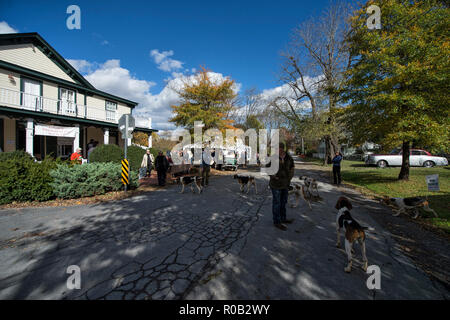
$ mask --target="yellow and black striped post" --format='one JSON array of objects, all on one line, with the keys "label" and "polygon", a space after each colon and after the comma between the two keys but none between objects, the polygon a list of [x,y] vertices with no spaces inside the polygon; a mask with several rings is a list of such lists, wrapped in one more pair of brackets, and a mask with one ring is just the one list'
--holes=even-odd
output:
[{"label": "yellow and black striped post", "polygon": [[122,170],[121,174],[122,178],[121,177],[122,182],[125,186],[125,191],[127,191],[127,188],[129,184],[129,163],[127,159],[123,159],[125,160],[122,160]]}]

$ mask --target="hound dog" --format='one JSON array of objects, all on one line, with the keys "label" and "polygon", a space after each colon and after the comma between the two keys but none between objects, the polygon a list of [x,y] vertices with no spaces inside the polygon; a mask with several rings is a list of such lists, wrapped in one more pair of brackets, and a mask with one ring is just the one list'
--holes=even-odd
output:
[{"label": "hound dog", "polygon": [[352,249],[353,243],[357,240],[361,246],[363,262],[363,270],[366,271],[368,266],[368,261],[366,255],[365,238],[366,238],[364,230],[368,229],[367,227],[363,227],[350,215],[350,211],[352,208],[350,201],[345,197],[340,197],[337,202],[335,207],[338,211],[336,218],[336,222],[337,242],[335,246],[340,247],[340,232],[341,228],[344,228],[345,234],[345,249],[347,254],[348,264],[344,271],[348,273],[351,271],[352,265]]},{"label": "hound dog", "polygon": [[294,195],[295,197],[295,204],[291,202],[291,207],[294,208],[298,206],[300,197],[302,197],[304,201],[308,204],[309,207],[312,211],[312,208],[311,203],[309,199],[305,197],[305,191],[306,187],[299,183],[293,182],[291,182],[291,183],[288,190],[289,195]]},{"label": "hound dog", "polygon": [[177,178],[177,182],[182,184],[182,189],[180,193],[184,193],[185,187],[188,185],[190,185],[191,191],[195,194],[194,185],[198,188],[199,194],[202,193],[203,188],[201,184],[202,180],[202,178],[198,176],[185,176]]},{"label": "hound dog", "polygon": [[[314,198],[315,197],[320,198],[320,196],[318,190],[318,184],[316,180],[316,179],[310,177],[304,176],[300,176],[300,178],[299,179],[304,181],[305,187],[305,195],[310,198]],[[314,195],[314,191],[315,189],[315,193]]]},{"label": "hound dog", "polygon": [[242,175],[236,174],[235,176],[234,174],[234,179],[237,179],[239,184],[240,184],[240,191],[243,192],[244,192],[245,186],[247,186],[247,195],[249,192],[250,186],[253,185],[255,189],[255,194],[257,194],[257,188],[255,180],[256,179],[252,176],[246,175]]},{"label": "hound dog", "polygon": [[416,219],[419,215],[419,208],[423,208],[427,212],[433,213],[436,218],[438,217],[437,213],[433,209],[429,208],[429,201],[420,197],[398,198],[384,198],[384,202],[389,205],[395,205],[398,209],[393,211],[398,211],[392,216],[397,216],[401,213],[406,213],[407,210],[414,210],[415,216],[414,214],[413,219]]}]

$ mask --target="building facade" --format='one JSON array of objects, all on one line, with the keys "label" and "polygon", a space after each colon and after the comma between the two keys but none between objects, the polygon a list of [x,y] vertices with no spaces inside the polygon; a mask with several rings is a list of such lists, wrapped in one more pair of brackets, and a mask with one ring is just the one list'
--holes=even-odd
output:
[{"label": "building facade", "polygon": [[[124,141],[118,128],[118,121],[123,114],[131,114],[137,103],[96,89],[80,74],[37,33],[0,34],[0,151],[7,152],[17,150],[25,150],[39,160],[48,155],[56,157],[66,158],[80,146],[83,151],[83,157],[87,157],[87,145],[92,139],[100,144],[116,144],[123,147]],[[134,131],[141,131],[150,134],[155,130],[151,129],[151,121],[149,118],[146,126],[136,127]]]}]

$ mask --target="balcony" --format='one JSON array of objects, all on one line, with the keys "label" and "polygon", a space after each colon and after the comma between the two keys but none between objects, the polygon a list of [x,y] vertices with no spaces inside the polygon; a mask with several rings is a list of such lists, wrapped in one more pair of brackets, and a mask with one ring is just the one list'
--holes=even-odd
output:
[{"label": "balcony", "polygon": [[0,87],[0,105],[10,107],[31,111],[47,113],[58,115],[71,116],[69,117],[88,119],[113,123],[117,123],[118,119],[120,115],[113,111],[107,110],[103,107],[91,106],[93,105],[88,106],[61,99],[59,100],[31,94]]}]

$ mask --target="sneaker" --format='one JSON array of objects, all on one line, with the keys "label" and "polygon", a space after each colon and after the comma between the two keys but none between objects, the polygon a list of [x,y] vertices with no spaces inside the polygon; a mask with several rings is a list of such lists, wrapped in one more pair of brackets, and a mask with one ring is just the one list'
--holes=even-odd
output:
[{"label": "sneaker", "polygon": [[280,222],[289,224],[293,223],[294,219],[285,219],[287,220],[283,220]]},{"label": "sneaker", "polygon": [[287,229],[287,227],[280,223],[281,224],[274,224],[275,227],[281,230],[286,231]]}]

